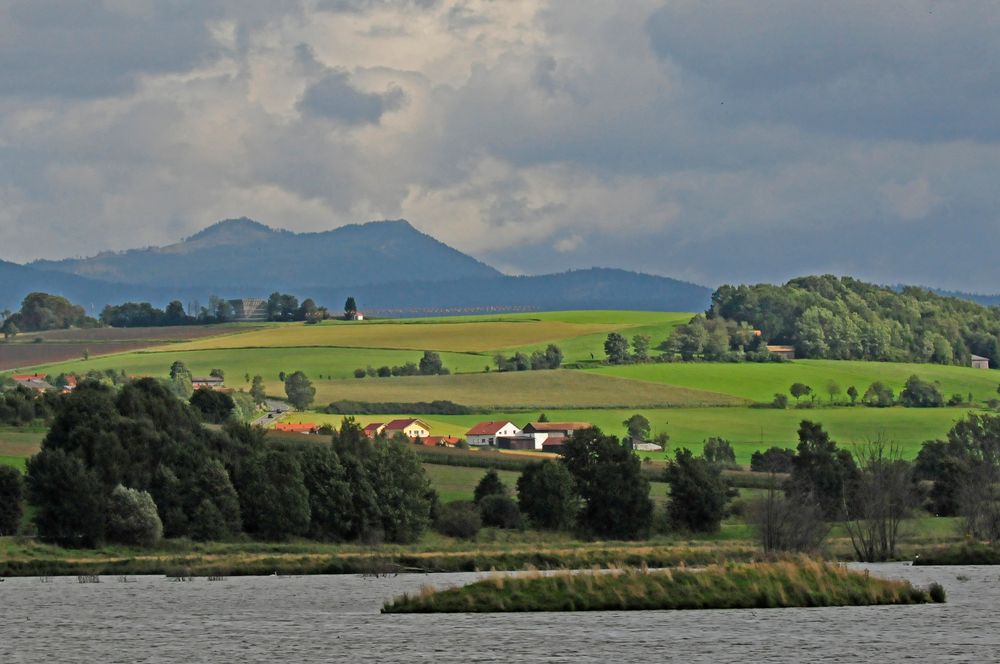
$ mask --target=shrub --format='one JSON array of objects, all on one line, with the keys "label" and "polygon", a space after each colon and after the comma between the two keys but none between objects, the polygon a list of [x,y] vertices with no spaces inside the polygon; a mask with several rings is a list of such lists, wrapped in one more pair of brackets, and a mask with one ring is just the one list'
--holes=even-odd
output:
[{"label": "shrub", "polygon": [[754,472],[775,473],[790,473],[792,469],[792,463],[795,456],[795,450],[773,446],[762,452],[757,450],[751,455],[750,466],[750,470]]},{"label": "shrub", "polygon": [[[917,375],[913,375],[908,378],[904,387],[900,394],[899,400],[901,404],[907,407],[940,407],[944,405],[944,400],[942,395],[936,386],[932,383],[922,380]],[[960,403],[961,401],[961,396],[957,395]]]},{"label": "shrub", "polygon": [[721,468],[727,468],[731,469],[739,467],[735,458],[735,453],[731,445],[727,440],[717,437],[711,437],[704,443],[703,456],[708,462]]},{"label": "shrub", "polygon": [[131,489],[119,484],[112,492],[108,501],[106,516],[106,535],[110,541],[122,544],[150,547],[155,546],[163,535],[163,526],[152,497],[148,492]]},{"label": "shrub", "polygon": [[354,370],[353,374],[355,378],[360,379],[365,378],[367,374],[367,369],[359,368]]},{"label": "shrub", "polygon": [[443,505],[440,509],[434,529],[445,535],[465,539],[471,539],[477,535],[482,526],[481,516],[476,504],[470,501],[454,501]]},{"label": "shrub", "polygon": [[518,528],[520,524],[520,511],[516,502],[507,495],[492,494],[484,497],[479,503],[479,508],[482,524],[486,526],[508,529]]},{"label": "shrub", "polygon": [[546,460],[540,463],[534,463],[526,466],[517,482],[517,490],[520,511],[524,513],[535,527],[554,530],[571,528],[579,508],[579,500],[572,475],[561,462],[550,460]]}]

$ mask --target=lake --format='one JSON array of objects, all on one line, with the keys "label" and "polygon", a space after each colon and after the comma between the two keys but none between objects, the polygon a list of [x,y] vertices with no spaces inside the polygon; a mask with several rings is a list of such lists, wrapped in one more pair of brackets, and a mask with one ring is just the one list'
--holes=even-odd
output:
[{"label": "lake", "polygon": [[861,565],[882,576],[908,579],[921,585],[938,580],[948,591],[948,604],[890,607],[743,610],[507,614],[379,615],[383,601],[401,593],[418,591],[422,585],[445,586],[463,584],[482,576],[473,573],[364,578],[357,576],[250,577],[178,582],[159,577],[100,578],[100,583],[79,583],[76,577],[54,577],[47,583],[35,578],[11,578],[0,584],[0,662],[291,662],[666,662],[859,662],[864,661],[979,662],[1000,661],[1000,567],[912,567],[901,564]]}]

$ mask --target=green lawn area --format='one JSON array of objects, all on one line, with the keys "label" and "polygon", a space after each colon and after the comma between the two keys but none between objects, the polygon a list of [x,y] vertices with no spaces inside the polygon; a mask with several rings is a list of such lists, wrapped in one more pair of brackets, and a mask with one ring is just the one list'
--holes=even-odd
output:
[{"label": "green lawn area", "polygon": [[976,400],[983,402],[997,397],[997,388],[1000,383],[1000,372],[953,366],[926,364],[823,360],[798,360],[785,363],[674,363],[609,366],[587,370],[592,373],[729,394],[761,402],[771,401],[775,393],[787,394],[791,383],[799,382],[809,385],[822,401],[828,401],[826,386],[832,379],[842,390],[839,399],[845,400],[848,386],[854,385],[862,395],[872,382],[879,380],[888,384],[898,394],[908,377],[915,374],[925,380],[936,382],[945,398],[957,393],[965,397],[970,391]]},{"label": "green lawn area", "polygon": [[35,427],[0,427],[0,464],[10,465],[23,470],[27,458],[37,452],[46,433],[46,429]]},{"label": "green lawn area", "polygon": [[[424,463],[423,467],[439,496],[442,503],[458,500],[472,500],[475,488],[488,470],[481,468],[475,468]],[[516,483],[520,473],[509,471],[498,471],[499,477],[510,490],[511,496],[516,496]]]}]

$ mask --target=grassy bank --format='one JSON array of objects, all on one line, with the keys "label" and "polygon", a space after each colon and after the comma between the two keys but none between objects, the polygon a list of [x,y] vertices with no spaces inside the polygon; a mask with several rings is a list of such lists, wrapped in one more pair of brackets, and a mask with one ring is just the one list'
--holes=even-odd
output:
[{"label": "grassy bank", "polygon": [[651,572],[643,568],[579,573],[567,572],[551,575],[537,573],[519,576],[496,576],[461,587],[441,590],[425,589],[417,596],[404,595],[386,604],[382,613],[418,613],[660,610],[851,606],[944,602],[944,590],[935,584],[925,591],[905,581],[882,579],[836,565],[803,558],[788,561],[711,567],[700,571],[670,570]]},{"label": "grassy bank", "polygon": [[582,542],[562,534],[508,532],[485,530],[476,541],[461,541],[430,534],[417,544],[372,546],[307,542],[275,543],[250,542],[194,543],[187,540],[169,540],[152,550],[112,546],[95,549],[68,549],[32,542],[0,537],[0,576],[44,576],[98,574],[164,574],[174,576],[373,573],[479,571],[494,569],[519,570],[527,568],[550,569],[604,567],[615,565],[662,567],[709,564],[735,560],[750,561],[757,555],[755,547],[747,542],[690,542],[666,538],[641,542]]}]

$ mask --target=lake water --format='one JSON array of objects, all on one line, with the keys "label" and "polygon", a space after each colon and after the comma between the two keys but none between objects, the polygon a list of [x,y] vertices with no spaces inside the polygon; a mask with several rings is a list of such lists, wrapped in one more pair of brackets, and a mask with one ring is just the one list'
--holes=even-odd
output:
[{"label": "lake water", "polygon": [[949,602],[944,605],[860,608],[511,614],[383,616],[378,612],[384,601],[400,593],[417,591],[422,585],[460,585],[479,577],[475,574],[409,575],[386,578],[363,578],[355,576],[247,577],[213,581],[172,582],[162,577],[130,577],[128,584],[107,576],[97,584],[80,584],[76,577],[54,577],[46,584],[35,578],[8,579],[0,585],[0,663],[31,662],[389,662],[741,662],[1000,662],[1000,567],[911,567],[899,564],[867,565],[877,575],[909,579],[921,585],[937,580],[946,587]]}]

